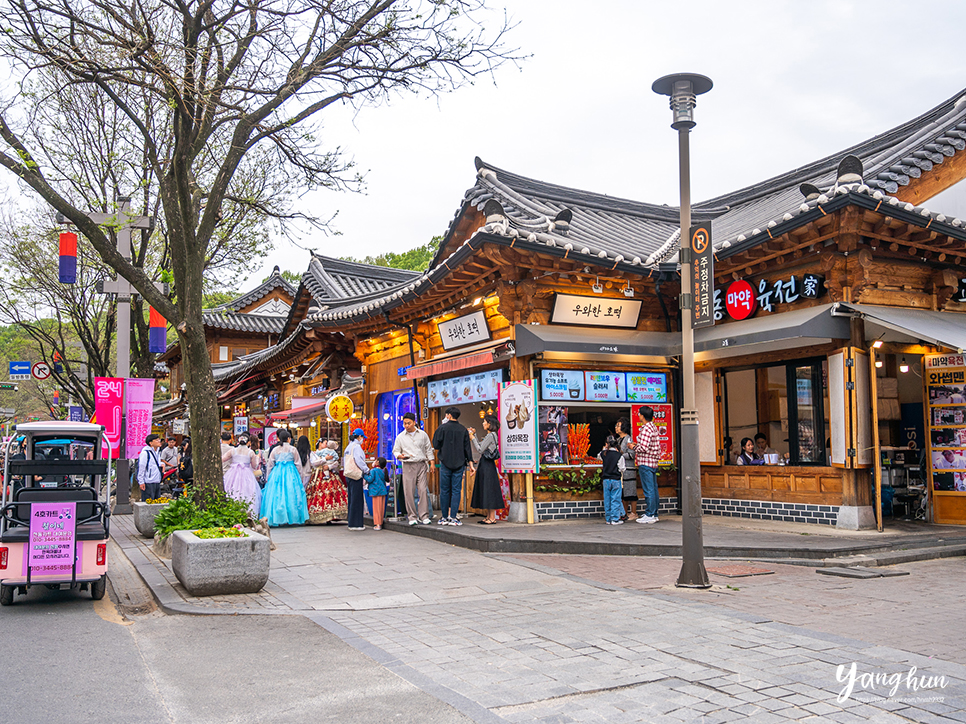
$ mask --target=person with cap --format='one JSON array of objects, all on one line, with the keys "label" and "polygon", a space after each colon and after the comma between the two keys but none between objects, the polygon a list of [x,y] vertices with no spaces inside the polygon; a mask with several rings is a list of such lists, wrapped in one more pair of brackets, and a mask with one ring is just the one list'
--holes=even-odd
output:
[{"label": "person with cap", "polygon": [[137,479],[144,500],[154,500],[160,498],[160,492],[162,473],[162,467],[158,452],[162,442],[158,434],[151,433],[145,439],[145,445],[138,456]]},{"label": "person with cap", "polygon": [[364,531],[364,511],[365,507],[363,487],[364,481],[363,477],[368,469],[361,443],[366,436],[362,428],[355,428],[351,433],[349,438],[350,442],[345,450],[343,458],[343,468],[348,490],[348,530],[355,531]]}]

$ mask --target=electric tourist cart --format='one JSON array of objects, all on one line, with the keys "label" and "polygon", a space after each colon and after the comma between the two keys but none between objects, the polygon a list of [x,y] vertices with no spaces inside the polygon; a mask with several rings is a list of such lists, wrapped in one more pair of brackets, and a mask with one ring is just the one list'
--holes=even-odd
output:
[{"label": "electric tourist cart", "polygon": [[11,605],[15,592],[24,595],[31,586],[44,585],[51,589],[72,589],[89,590],[93,599],[102,599],[106,591],[107,555],[110,515],[110,459],[101,458],[102,425],[64,421],[21,423],[6,445],[3,484],[0,499],[0,605]]}]

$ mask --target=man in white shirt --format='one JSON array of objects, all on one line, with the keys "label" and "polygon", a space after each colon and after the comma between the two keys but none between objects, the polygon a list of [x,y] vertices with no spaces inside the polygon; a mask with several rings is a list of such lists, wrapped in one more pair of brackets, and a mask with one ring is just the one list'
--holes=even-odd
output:
[{"label": "man in white shirt", "polygon": [[232,437],[231,433],[223,432],[221,435],[221,455],[223,462],[223,474],[227,473],[228,470],[232,463],[230,456],[227,461],[225,460],[226,454],[233,452],[234,447],[230,445]]},{"label": "man in white shirt", "polygon": [[960,456],[956,455],[956,451],[947,449],[942,451],[941,457],[934,462],[934,469],[948,469],[961,470],[966,469],[966,463]]},{"label": "man in white shirt", "polygon": [[145,445],[138,458],[137,477],[143,500],[153,500],[160,497],[161,473],[161,464],[158,454],[158,450],[161,446],[161,438],[156,434],[152,433],[145,438]]},{"label": "man in white shirt", "polygon": [[[403,417],[404,430],[397,435],[393,447],[393,456],[402,463],[402,478],[405,503],[410,525],[423,524],[429,524],[428,471],[434,459],[432,443],[427,433],[417,427],[415,414],[406,412]],[[419,494],[418,511],[415,496],[417,489]]]}]

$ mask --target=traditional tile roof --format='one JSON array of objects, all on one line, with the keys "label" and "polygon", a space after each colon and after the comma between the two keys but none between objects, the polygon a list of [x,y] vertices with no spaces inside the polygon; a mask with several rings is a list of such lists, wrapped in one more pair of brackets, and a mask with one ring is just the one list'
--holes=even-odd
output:
[{"label": "traditional tile roof", "polygon": [[203,311],[203,320],[206,327],[251,333],[280,335],[285,322],[285,317],[259,314],[250,314],[234,312],[219,308]]},{"label": "traditional tile roof", "polygon": [[259,286],[226,303],[214,308],[215,310],[236,312],[258,301],[274,290],[280,288],[290,297],[294,298],[297,290],[281,276],[279,267],[275,266],[269,278]]},{"label": "traditional tile roof", "polygon": [[419,272],[346,261],[320,255],[313,253],[309,266],[302,278],[302,283],[308,290],[316,303],[322,305],[330,302],[376,294],[399,283],[411,280],[419,276]]}]

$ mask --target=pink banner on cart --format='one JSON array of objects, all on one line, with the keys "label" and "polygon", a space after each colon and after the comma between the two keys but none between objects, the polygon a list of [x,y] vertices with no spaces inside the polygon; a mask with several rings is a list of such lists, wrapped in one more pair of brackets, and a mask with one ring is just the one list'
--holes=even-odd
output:
[{"label": "pink banner on cart", "polygon": [[95,413],[96,422],[105,428],[102,443],[102,457],[118,458],[122,429],[122,418],[124,383],[124,379],[96,377],[94,381]]},{"label": "pink banner on cart", "polygon": [[153,409],[155,379],[127,378],[125,382],[124,400],[126,416],[125,447],[127,459],[134,459],[139,455],[144,445],[145,438],[151,432]]},{"label": "pink banner on cart", "polygon": [[70,575],[73,563],[75,547],[76,515],[76,502],[62,502],[60,503],[31,503],[28,562],[34,575]]}]

